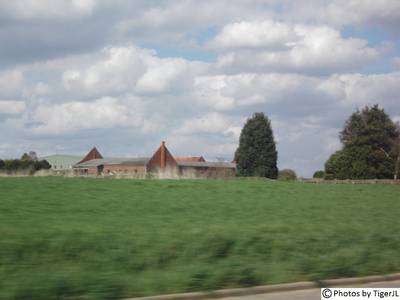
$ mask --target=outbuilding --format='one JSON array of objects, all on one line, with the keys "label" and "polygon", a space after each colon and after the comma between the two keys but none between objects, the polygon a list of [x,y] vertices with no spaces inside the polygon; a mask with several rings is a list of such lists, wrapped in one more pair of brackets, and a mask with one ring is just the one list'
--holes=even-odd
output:
[{"label": "outbuilding", "polygon": [[151,157],[135,158],[104,158],[96,148],[91,149],[87,155],[74,166],[74,171],[76,175],[83,175],[102,176],[126,174],[134,175],[137,177],[144,177],[148,174],[160,178],[218,178],[231,177],[236,175],[236,164],[225,162],[208,162],[201,156],[184,156],[174,157],[167,148],[164,141]]}]

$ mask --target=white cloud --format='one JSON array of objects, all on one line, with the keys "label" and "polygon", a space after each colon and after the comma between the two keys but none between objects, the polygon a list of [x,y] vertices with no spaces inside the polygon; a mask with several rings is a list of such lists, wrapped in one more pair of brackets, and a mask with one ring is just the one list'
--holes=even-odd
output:
[{"label": "white cloud", "polygon": [[255,0],[237,1],[222,0],[216,1],[206,1],[188,0],[186,1],[166,1],[144,8],[137,14],[131,14],[126,18],[120,21],[116,27],[120,33],[136,38],[140,37],[143,40],[154,40],[157,42],[163,41],[168,43],[175,42],[181,42],[188,38],[188,34],[195,30],[206,30],[212,27],[220,25],[230,21],[247,18],[258,19],[271,17],[273,13],[272,10],[274,5],[273,1],[269,2]]},{"label": "white cloud", "polygon": [[319,91],[313,87],[320,82],[320,79],[296,74],[280,74],[278,73],[264,74],[245,73],[236,75],[222,75],[198,77],[195,79],[194,90],[195,98],[198,103],[211,107],[219,111],[237,109],[243,106],[250,106],[259,104],[272,103],[289,100],[294,102],[303,93],[319,94]]},{"label": "white cloud", "polygon": [[123,46],[103,49],[89,62],[80,67],[76,64],[75,68],[65,70],[63,74],[63,82],[66,89],[72,91],[82,91],[90,95],[95,95],[131,92],[155,94],[163,92],[165,93],[173,91],[175,89],[183,89],[193,74],[200,73],[206,68],[206,64],[198,62],[191,62],[184,59],[166,58],[159,58],[155,51],[131,46]]},{"label": "white cloud", "polygon": [[25,102],[21,101],[9,100],[0,100],[0,115],[3,114],[17,114],[22,113],[25,109],[26,107]]},{"label": "white cloud", "polygon": [[[206,0],[200,1],[188,0],[179,2],[171,1],[156,2],[145,7],[141,6],[142,1],[134,2],[139,8],[138,13],[134,12],[119,22],[117,26],[118,32],[131,33],[130,37],[160,42],[181,41],[189,36],[190,32],[223,26],[229,23],[240,23],[248,20],[263,22],[267,20],[279,20],[283,22],[295,22],[299,23],[327,25],[337,28],[341,28],[346,25],[362,26],[366,24],[374,26],[380,25],[387,29],[398,31],[400,20],[400,5],[398,0],[333,0],[329,1],[321,0],[304,0],[300,1],[284,0],[276,1],[243,0],[232,1],[224,0],[214,1]],[[243,39],[250,40],[256,44],[263,44],[274,36],[268,33],[253,35],[248,35]],[[282,35],[286,34],[285,30],[281,30]],[[238,45],[243,43],[237,39]]]},{"label": "white cloud", "polygon": [[87,14],[92,12],[96,5],[96,1],[94,0],[72,0],[72,4],[73,8],[79,11],[79,12]]},{"label": "white cloud", "polygon": [[199,133],[219,133],[224,131],[228,132],[233,129],[231,129],[231,125],[225,116],[219,113],[211,112],[201,117],[190,119],[185,121],[182,125],[176,132],[177,134],[188,135]]},{"label": "white cloud", "polygon": [[290,14],[292,18],[304,20],[312,20],[339,26],[354,24],[353,25],[369,24],[374,25],[380,24],[381,25],[392,26],[400,21],[400,3],[396,0],[383,0],[379,1],[371,0],[335,0],[327,2],[320,0],[306,0],[294,4],[292,3],[288,6],[291,6]]},{"label": "white cloud", "polygon": [[184,76],[190,72],[190,63],[182,59],[158,59],[154,58],[154,60],[150,60],[148,66],[147,71],[140,77],[136,83],[136,88],[138,92],[145,93],[157,93],[166,92],[170,89],[173,82],[179,80],[181,85],[185,80]]},{"label": "white cloud", "polygon": [[281,105],[286,111],[307,106],[311,109],[322,109],[323,107],[334,106],[355,108],[357,106],[370,105],[378,103],[391,109],[399,103],[398,97],[400,90],[400,72],[392,72],[394,73],[364,75],[351,73],[347,74],[337,74],[327,77],[316,77],[293,74],[282,74],[278,73],[264,74],[249,74],[205,76],[195,78],[194,97],[198,104],[206,106],[219,111],[239,110],[244,107],[252,107],[262,105]]},{"label": "white cloud", "polygon": [[380,103],[384,106],[391,107],[394,105],[398,104],[399,98],[398,98],[400,87],[400,73],[394,72],[395,73],[365,75],[359,74],[349,74],[335,75],[324,81],[320,84],[319,88],[335,99],[340,103],[348,105],[371,105],[376,103]]},{"label": "white cloud", "polygon": [[45,96],[49,93],[51,89],[50,86],[42,82],[38,82],[33,86],[24,88],[22,94],[24,98],[35,98]]},{"label": "white cloud", "polygon": [[52,19],[73,17],[91,14],[96,5],[96,0],[22,0],[14,0],[12,1],[5,1],[0,4],[0,13],[2,13],[20,19],[31,19],[48,18]]},{"label": "white cloud", "polygon": [[76,101],[64,103],[59,105],[55,104],[49,105],[41,104],[31,113],[30,120],[33,125],[33,132],[43,134],[58,134],[74,132],[78,130],[86,129],[109,128],[124,126],[133,127],[143,125],[144,121],[143,113],[144,109],[140,99],[130,97],[124,101],[116,98],[106,97],[89,102],[80,102]]},{"label": "white cloud", "polygon": [[226,76],[221,75],[219,76],[210,76],[200,77],[196,78],[194,84],[195,90],[194,94],[199,103],[207,105],[213,107],[218,110],[223,110],[233,108],[236,100],[232,96],[226,89],[228,88],[228,84],[226,81]]},{"label": "white cloud", "polygon": [[[69,90],[82,90],[89,94],[98,94],[114,92],[123,92],[133,88],[137,80],[146,69],[146,62],[154,53],[149,50],[141,49],[133,47],[115,47],[104,49],[92,58],[93,59],[81,66],[77,66],[73,69],[67,69],[63,75],[63,80],[65,87]],[[82,60],[78,56],[77,61]]]},{"label": "white cloud", "polygon": [[303,72],[330,73],[354,69],[372,62],[378,58],[379,54],[377,50],[369,47],[366,40],[351,38],[344,39],[336,29],[325,26],[291,25],[280,23],[254,21],[235,23],[226,25],[211,43],[211,46],[223,52],[218,59],[218,63],[221,68],[240,72],[244,70],[257,71],[273,70]]},{"label": "white cloud", "polygon": [[16,70],[12,70],[0,72],[0,95],[6,95],[4,96],[12,95],[16,93],[21,89],[23,82],[24,78],[23,73],[19,70],[14,69]]},{"label": "white cloud", "polygon": [[222,50],[250,48],[285,49],[292,46],[292,44],[300,39],[300,36],[293,30],[292,26],[284,23],[268,21],[254,22],[249,22],[244,21],[240,22],[225,25],[219,34],[218,33],[208,45],[211,49]]}]

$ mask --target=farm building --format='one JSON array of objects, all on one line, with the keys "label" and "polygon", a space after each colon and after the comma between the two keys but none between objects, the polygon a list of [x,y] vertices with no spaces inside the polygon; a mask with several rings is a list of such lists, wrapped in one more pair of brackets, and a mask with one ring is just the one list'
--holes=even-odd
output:
[{"label": "farm building", "polygon": [[103,158],[99,151],[94,147],[89,153],[74,166],[74,171],[76,175],[104,175],[127,174],[137,174],[137,176],[146,175],[146,165],[149,158]]},{"label": "farm building", "polygon": [[206,161],[203,156],[176,156],[174,157],[177,163],[178,162],[185,161],[200,162],[204,162]]},{"label": "farm building", "polygon": [[56,155],[51,155],[39,158],[40,160],[44,160],[48,161],[51,166],[51,169],[55,171],[61,171],[72,170],[73,166],[78,163],[81,159],[83,157],[74,155],[54,154]]},{"label": "farm building", "polygon": [[139,177],[143,177],[147,174],[154,174],[160,177],[171,178],[178,177],[199,178],[208,178],[231,177],[236,175],[236,164],[223,162],[207,162],[202,156],[198,157],[192,156],[178,157],[174,157],[167,148],[164,141],[161,146],[156,150],[152,157],[146,158],[104,158],[95,147],[80,161],[74,167],[74,171],[76,175],[101,175],[103,176],[121,174],[130,174]]},{"label": "farm building", "polygon": [[199,178],[197,177],[206,178],[219,178],[232,177],[236,175],[236,163],[220,162],[206,162],[180,161],[177,162],[178,170],[179,175],[183,177],[190,178]]}]

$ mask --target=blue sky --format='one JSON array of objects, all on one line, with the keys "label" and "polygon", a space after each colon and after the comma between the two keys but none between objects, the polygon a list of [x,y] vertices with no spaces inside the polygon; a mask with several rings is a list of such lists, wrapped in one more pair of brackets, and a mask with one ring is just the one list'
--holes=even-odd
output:
[{"label": "blue sky", "polygon": [[288,1],[264,0],[211,1],[79,0],[17,0],[0,2],[0,158],[19,157],[23,152],[34,150],[41,156],[54,153],[84,154],[95,144],[104,155],[128,157],[150,155],[163,139],[175,155],[202,155],[211,159],[218,157],[232,158],[237,147],[241,128],[247,119],[255,112],[263,111],[271,120],[277,144],[280,168],[292,168],[301,176],[311,176],[315,170],[322,169],[327,158],[341,146],[337,135],[348,116],[357,108],[379,103],[395,121],[400,121],[400,2],[396,0],[334,0],[330,1],[316,0]]}]

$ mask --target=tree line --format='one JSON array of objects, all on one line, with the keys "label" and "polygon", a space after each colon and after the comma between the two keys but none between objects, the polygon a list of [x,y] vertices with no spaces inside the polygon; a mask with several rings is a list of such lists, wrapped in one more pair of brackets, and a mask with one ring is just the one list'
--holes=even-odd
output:
[{"label": "tree line", "polygon": [[[397,179],[400,175],[400,128],[399,123],[394,122],[379,105],[365,106],[362,110],[357,109],[347,120],[339,136],[342,145],[341,149],[332,154],[325,164],[325,169],[314,173],[314,178],[335,179]],[[277,160],[278,155],[270,121],[264,113],[256,113],[248,119],[241,132],[238,148],[235,153],[235,159],[239,176],[255,176],[288,180],[296,178],[296,173],[290,169],[278,171]]]},{"label": "tree line", "polygon": [[10,159],[4,160],[0,159],[0,171],[5,173],[10,174],[21,172],[26,172],[32,174],[40,170],[47,170],[51,168],[51,165],[45,160],[39,160],[35,157],[33,157],[26,153],[24,153],[20,159]]}]

